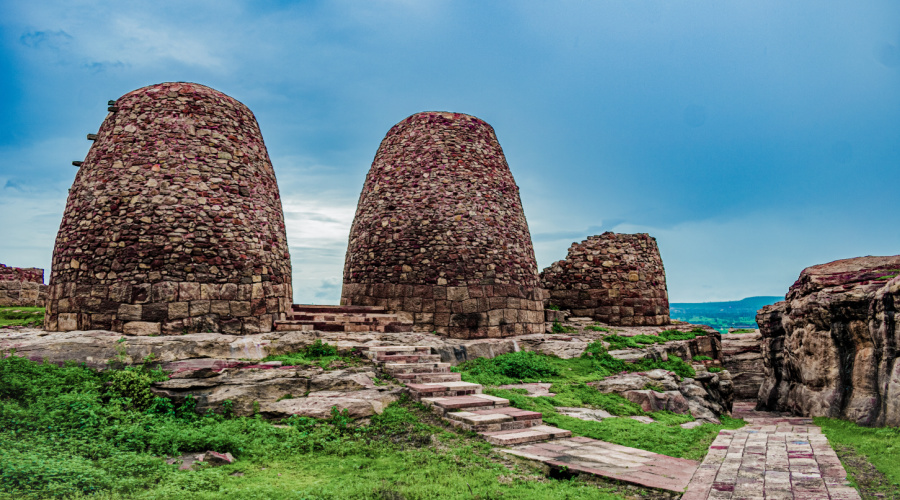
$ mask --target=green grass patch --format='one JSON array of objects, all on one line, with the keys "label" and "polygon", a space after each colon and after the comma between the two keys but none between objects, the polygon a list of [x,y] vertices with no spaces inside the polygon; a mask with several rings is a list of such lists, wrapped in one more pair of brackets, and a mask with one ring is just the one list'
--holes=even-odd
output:
[{"label": "green grass patch", "polygon": [[710,357],[702,355],[698,355],[691,358],[695,361],[708,361],[714,359]]},{"label": "green grass patch", "polygon": [[[849,421],[820,417],[816,417],[813,422],[822,428],[822,431],[836,450],[842,449],[847,453],[840,453],[850,478],[854,485],[869,491],[874,498],[880,493],[882,498],[894,498],[900,486],[900,428],[889,427],[877,428],[863,427]],[[883,476],[873,481],[870,474],[866,474],[865,467],[858,467],[854,455],[863,457]]]},{"label": "green grass patch", "polygon": [[0,307],[0,327],[9,326],[19,326],[39,328],[43,325],[43,321],[45,310],[43,307]]},{"label": "green grass patch", "polygon": [[314,343],[302,350],[297,352],[281,355],[272,355],[268,356],[262,360],[263,362],[272,361],[281,361],[284,366],[319,366],[325,369],[335,369],[350,366],[357,366],[361,364],[362,359],[352,356],[341,356],[335,346],[322,342],[321,339],[317,339]]},{"label": "green grass patch", "polygon": [[[415,403],[395,403],[365,424],[351,421],[346,414],[334,410],[326,421],[294,416],[281,422],[288,428],[279,428],[258,417],[233,418],[217,414],[197,415],[190,403],[176,409],[166,398],[154,398],[147,404],[144,391],[152,381],[166,374],[144,367],[98,372],[72,363],[59,367],[13,356],[0,360],[0,497],[26,500],[55,498],[138,499],[302,499],[423,498],[622,499],[614,490],[576,481],[549,481],[527,466],[505,466],[488,444],[428,423],[435,418]],[[220,467],[203,467],[195,471],[179,471],[161,457],[208,450],[233,453],[236,463]]]},{"label": "green grass patch", "polygon": [[730,333],[737,334],[748,333],[752,333],[756,330],[751,329],[741,328],[742,329],[737,329],[730,332]]},{"label": "green grass patch", "polygon": [[723,369],[720,367],[709,367],[708,370],[711,373],[717,373],[722,372]]},{"label": "green grass patch", "polygon": [[553,324],[551,329],[552,333],[558,334],[565,333],[577,333],[577,328],[562,325],[558,320],[554,320]]},{"label": "green grass patch", "polygon": [[586,421],[563,415],[556,414],[544,417],[545,422],[571,431],[576,435],[597,439],[675,457],[701,461],[706,454],[709,446],[720,430],[741,428],[746,423],[742,420],[721,416],[722,425],[704,424],[692,429],[684,429],[679,426],[679,419],[664,416],[662,421],[645,424],[626,418],[615,418],[605,419],[601,422]]},{"label": "green grass patch", "polygon": [[610,328],[598,325],[590,325],[585,327],[586,330],[601,332],[605,332],[608,333],[612,331]]}]

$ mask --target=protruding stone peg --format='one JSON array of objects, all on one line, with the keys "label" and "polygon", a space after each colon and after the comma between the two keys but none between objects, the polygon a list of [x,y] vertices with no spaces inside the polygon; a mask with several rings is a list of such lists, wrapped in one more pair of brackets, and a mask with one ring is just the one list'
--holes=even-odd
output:
[{"label": "protruding stone peg", "polygon": [[119,108],[116,106],[109,106],[108,109],[109,112],[117,112]]},{"label": "protruding stone peg", "polygon": [[116,101],[114,100],[109,100],[107,104],[109,105],[107,106],[114,106],[116,105]]},{"label": "protruding stone peg", "polygon": [[72,165],[77,167],[81,167],[83,165],[83,161],[72,161]]},{"label": "protruding stone peg", "polygon": [[87,140],[94,141],[98,140],[98,134],[89,134],[91,133],[87,134]]}]

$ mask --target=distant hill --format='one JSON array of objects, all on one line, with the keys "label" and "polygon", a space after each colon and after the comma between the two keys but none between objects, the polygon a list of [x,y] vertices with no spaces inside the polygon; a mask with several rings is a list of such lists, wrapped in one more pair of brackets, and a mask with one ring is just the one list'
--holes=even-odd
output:
[{"label": "distant hill", "polygon": [[670,303],[670,318],[677,320],[709,325],[722,332],[726,332],[730,328],[757,328],[755,317],[758,310],[764,306],[784,300],[784,297],[776,296],[758,296],[745,298],[737,301],[692,303]]}]

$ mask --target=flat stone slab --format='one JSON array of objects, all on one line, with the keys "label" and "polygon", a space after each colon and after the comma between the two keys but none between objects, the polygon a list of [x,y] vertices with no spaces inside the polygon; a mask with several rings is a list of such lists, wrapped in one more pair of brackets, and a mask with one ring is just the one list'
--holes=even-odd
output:
[{"label": "flat stone slab", "polygon": [[629,447],[583,437],[575,437],[542,443],[511,447],[500,451],[528,459],[542,462],[553,468],[602,476],[636,485],[681,493],[688,485],[698,468],[699,462],[667,456]]},{"label": "flat stone slab", "polygon": [[[766,412],[756,412],[747,408],[738,408],[750,424],[740,429],[720,431],[703,462],[692,479],[682,500],[731,499],[776,499],[859,500],[859,494],[848,482],[843,466],[819,428],[808,418],[786,417]],[[754,416],[745,417],[750,412]]]},{"label": "flat stone slab", "polygon": [[538,425],[524,429],[506,430],[500,431],[484,432],[478,433],[492,444],[506,446],[543,441],[554,439],[566,438],[571,436],[571,431],[560,429],[556,427],[544,425]]},{"label": "flat stone slab", "polygon": [[551,383],[523,383],[521,384],[510,384],[498,386],[501,389],[523,389],[527,391],[529,397],[536,397],[543,396],[552,397],[557,394],[549,392],[549,390],[552,385]]},{"label": "flat stone slab", "polygon": [[441,408],[448,409],[457,409],[483,407],[504,406],[509,404],[508,400],[487,395],[481,394],[471,394],[473,395],[449,397],[422,398],[422,401],[427,404],[432,404]]}]

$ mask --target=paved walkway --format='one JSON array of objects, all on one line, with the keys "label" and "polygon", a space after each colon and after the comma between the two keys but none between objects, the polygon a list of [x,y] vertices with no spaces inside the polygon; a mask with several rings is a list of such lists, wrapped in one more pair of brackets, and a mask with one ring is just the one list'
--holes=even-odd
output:
[{"label": "paved walkway", "polygon": [[752,411],[753,403],[737,402],[733,412],[734,416],[746,420],[749,424],[739,430],[721,430],[694,476],[681,500],[733,499],[752,500],[860,500],[858,492],[847,482],[845,470],[820,429],[807,418],[787,417],[774,413]]}]

